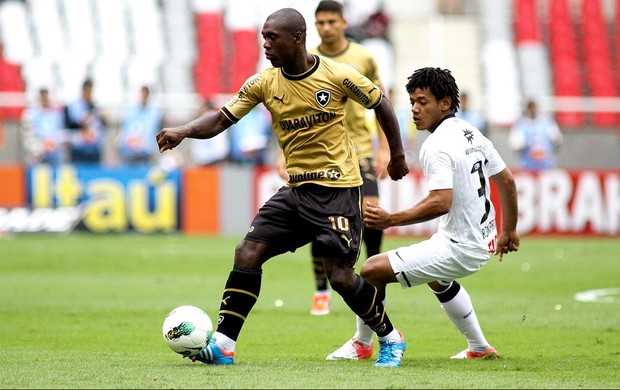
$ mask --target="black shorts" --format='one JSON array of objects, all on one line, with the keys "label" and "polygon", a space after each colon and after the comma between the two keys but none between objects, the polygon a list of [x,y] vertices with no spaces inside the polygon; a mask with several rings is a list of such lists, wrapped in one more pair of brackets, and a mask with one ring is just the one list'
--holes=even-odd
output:
[{"label": "black shorts", "polygon": [[379,191],[376,171],[375,171],[373,163],[372,158],[364,158],[359,160],[360,169],[363,180],[362,192],[363,196],[372,196],[379,197]]},{"label": "black shorts", "polygon": [[318,257],[336,258],[342,260],[343,264],[354,267],[359,255],[362,221],[360,206],[360,187],[348,188],[334,188],[311,184],[304,184],[297,187],[283,187],[266,202],[258,211],[245,238],[247,240],[262,243],[292,252],[308,243],[312,243],[312,255]]}]

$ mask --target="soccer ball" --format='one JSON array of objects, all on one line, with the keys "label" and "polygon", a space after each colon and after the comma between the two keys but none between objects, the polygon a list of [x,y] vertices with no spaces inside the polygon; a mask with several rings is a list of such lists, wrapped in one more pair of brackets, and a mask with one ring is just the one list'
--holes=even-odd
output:
[{"label": "soccer ball", "polygon": [[210,318],[202,309],[189,305],[178,307],[171,311],[166,317],[164,321],[162,330],[165,343],[175,352],[185,357],[196,355],[201,350],[207,346],[213,333],[213,326]]}]

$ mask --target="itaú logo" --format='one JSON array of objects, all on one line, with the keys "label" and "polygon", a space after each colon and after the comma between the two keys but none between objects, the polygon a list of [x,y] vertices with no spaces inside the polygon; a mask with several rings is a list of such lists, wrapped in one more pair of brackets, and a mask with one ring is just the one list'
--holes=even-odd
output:
[{"label": "ita\u00fa logo", "polygon": [[326,179],[333,180],[338,180],[341,176],[340,170],[335,169],[330,169],[327,171],[312,171],[304,172],[300,174],[293,174],[289,176],[289,182],[293,183],[305,181],[320,180]]}]

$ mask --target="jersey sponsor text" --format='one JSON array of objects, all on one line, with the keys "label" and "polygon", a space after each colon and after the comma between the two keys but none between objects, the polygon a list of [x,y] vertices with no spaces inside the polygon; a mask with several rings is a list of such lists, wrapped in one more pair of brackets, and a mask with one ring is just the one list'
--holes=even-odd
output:
[{"label": "jersey sponsor text", "polygon": [[316,124],[323,124],[333,120],[336,118],[336,113],[332,112],[321,112],[313,114],[304,116],[292,119],[284,119],[278,122],[283,131],[284,130],[290,131],[295,130],[310,128]]}]

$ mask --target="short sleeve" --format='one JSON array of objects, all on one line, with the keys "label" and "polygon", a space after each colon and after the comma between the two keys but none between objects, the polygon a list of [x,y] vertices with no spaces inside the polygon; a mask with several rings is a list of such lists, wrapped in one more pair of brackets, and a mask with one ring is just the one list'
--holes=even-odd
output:
[{"label": "short sleeve", "polygon": [[373,109],[379,105],[383,96],[380,88],[369,79],[350,66],[344,65],[340,67],[344,72],[345,76],[341,82],[348,97],[357,102],[368,109]]},{"label": "short sleeve", "polygon": [[237,93],[222,107],[221,111],[231,122],[236,123],[244,116],[248,114],[254,107],[263,101],[262,85],[264,81],[261,73],[254,75],[247,79]]}]

